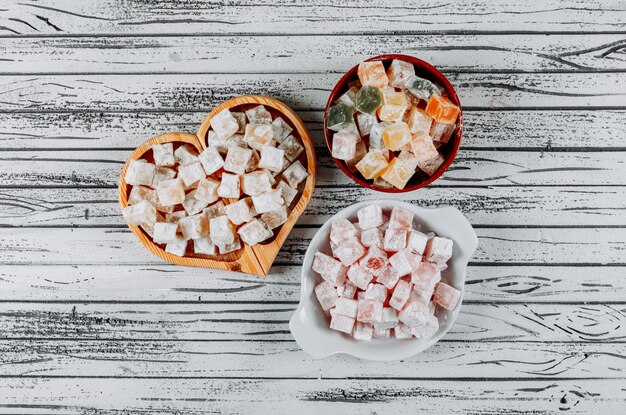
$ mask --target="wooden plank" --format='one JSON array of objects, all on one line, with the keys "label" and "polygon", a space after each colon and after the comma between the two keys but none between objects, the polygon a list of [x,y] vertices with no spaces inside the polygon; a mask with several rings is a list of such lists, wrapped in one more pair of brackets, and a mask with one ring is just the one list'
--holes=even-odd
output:
[{"label": "wooden plank", "polygon": [[[199,301],[192,303],[24,303],[0,302],[0,328],[3,333],[3,340],[19,339],[48,340],[96,340],[100,341],[119,340],[155,340],[224,341],[229,340],[266,341],[293,340],[287,324],[297,305],[290,303],[264,303],[252,304],[232,302],[212,303]],[[457,320],[445,337],[446,341],[547,342],[615,342],[623,344],[626,337],[626,304],[558,304],[544,303],[528,304],[523,303],[465,303]]]},{"label": "wooden plank", "polygon": [[[325,74],[295,73],[291,74],[257,74],[245,76],[237,74],[212,74],[142,75],[140,83],[136,77],[124,75],[56,75],[6,76],[0,79],[0,111],[8,112],[77,111],[99,112],[121,110],[133,112],[154,111],[208,111],[225,100],[234,96],[253,93],[270,96],[283,101],[296,110],[311,109],[322,110],[332,88],[341,74]],[[508,74],[459,73],[448,76],[456,87],[463,106],[476,109],[557,107],[558,109],[588,107],[613,109],[623,105],[626,92],[623,87],[623,73],[598,73],[592,74],[570,73],[563,74],[555,73],[534,74],[530,73]]]},{"label": "wooden plank", "polygon": [[8,36],[46,34],[51,35],[104,33],[117,35],[162,33],[175,34],[202,33],[265,33],[269,35],[280,33],[360,33],[468,31],[520,31],[524,32],[545,31],[571,32],[588,31],[620,31],[626,16],[623,3],[617,0],[590,3],[582,0],[529,2],[512,3],[502,0],[494,1],[487,4],[458,1],[427,0],[415,5],[398,0],[388,1],[381,7],[376,1],[358,0],[339,5],[330,1],[311,3],[304,0],[275,2],[269,0],[255,1],[219,2],[197,1],[183,5],[166,0],[152,1],[149,8],[143,3],[129,3],[122,0],[111,0],[104,2],[86,2],[78,0],[8,0],[3,4],[1,33]]},{"label": "wooden plank", "polygon": [[[522,186],[543,185],[564,186],[577,185],[583,186],[604,185],[626,185],[626,152],[521,152],[493,151],[461,149],[452,165],[434,186],[461,186],[468,187],[492,185],[516,185]],[[0,182],[4,188],[15,187],[95,187],[117,187],[121,168],[131,153],[126,150],[103,150],[93,151],[46,150],[42,151],[0,151]],[[317,147],[319,174],[317,178],[317,186],[354,186],[353,182],[338,168],[325,147]]]},{"label": "wooden plank", "polygon": [[[11,113],[0,113],[0,143],[4,150],[57,149],[71,148],[76,149],[132,149],[150,137],[170,131],[195,131],[205,116],[205,112],[139,112],[133,113],[117,113],[113,112],[99,113],[84,112],[52,113],[21,113],[17,116]],[[468,111],[464,114],[465,126],[463,149],[488,148],[511,149],[584,151],[594,149],[626,149],[626,110],[566,110],[532,111],[525,110],[511,111]],[[323,113],[319,111],[299,111],[316,145],[325,146],[323,134]]]},{"label": "wooden plank", "polygon": [[[598,186],[511,186],[447,187],[436,184],[409,195],[384,195],[353,186],[339,188],[318,186],[309,205],[299,220],[300,225],[321,225],[339,210],[362,200],[393,199],[404,200],[422,206],[435,207],[449,205],[459,208],[473,224],[481,227],[506,226],[622,226],[626,224],[625,211],[624,186]],[[55,188],[26,188],[0,189],[0,226],[53,227],[125,227],[120,211],[117,190],[112,188]]]},{"label": "wooden plank", "polygon": [[402,361],[388,362],[371,362],[344,356],[334,356],[324,359],[322,369],[319,361],[312,359],[292,341],[178,341],[82,340],[78,341],[58,340],[1,340],[0,347],[3,358],[0,374],[3,378],[19,376],[62,377],[100,377],[141,378],[166,377],[170,378],[201,377],[222,378],[226,377],[311,378],[342,378],[348,375],[352,378],[421,378],[438,379],[445,378],[480,379],[489,378],[501,380],[508,378],[524,379],[540,377],[561,378],[585,378],[592,372],[594,377],[623,378],[626,371],[623,344],[599,343],[554,343],[549,345],[538,343],[510,342],[505,343],[442,341],[419,355]]},{"label": "wooden plank", "polygon": [[[624,250],[626,246],[626,233],[619,230],[588,228],[577,229],[557,228],[517,229],[513,228],[475,229],[479,237],[479,245],[472,259],[472,263],[487,265],[586,265],[624,264]],[[3,254],[2,262],[6,265],[56,265],[103,264],[145,265],[162,264],[162,261],[141,246],[127,228],[52,228],[43,232],[38,228],[15,228],[0,234],[0,250]],[[276,259],[276,265],[300,265],[310,241],[318,228],[294,228]]]},{"label": "wooden plank", "polygon": [[[191,302],[199,301],[216,302],[299,302],[301,266],[276,266],[274,273],[266,278],[259,279],[200,268],[182,268],[163,263],[148,266],[126,265],[57,265],[53,267],[44,265],[0,266],[0,290],[5,301],[66,302]],[[624,301],[623,293],[626,288],[626,266],[601,267],[549,266],[497,266],[471,265],[468,269],[464,297],[465,302],[487,302],[502,303],[515,302],[538,303],[569,302],[589,302],[612,303]]]},{"label": "wooden plank", "polygon": [[213,413],[239,413],[306,414],[333,413],[339,406],[344,414],[363,414],[364,409],[377,413],[390,412],[407,414],[444,412],[452,415],[470,413],[480,415],[511,413],[522,415],[557,413],[561,411],[576,414],[596,413],[619,414],[626,401],[622,380],[573,379],[569,380],[536,379],[499,382],[488,379],[472,381],[455,380],[371,379],[238,379],[122,379],[66,378],[30,379],[15,378],[0,380],[1,413],[72,414],[96,413],[106,415],[132,412],[142,414],[182,413],[191,415]]},{"label": "wooden plank", "polygon": [[[404,35],[384,34],[365,37],[361,35],[338,36],[334,35],[310,36],[259,36],[103,37],[8,38],[0,43],[0,55],[4,56],[0,73],[40,74],[63,73],[101,73],[105,72],[122,73],[207,73],[224,72],[225,68],[234,73],[301,72],[335,72],[342,73],[364,59],[393,51],[419,57],[447,72],[515,72],[625,70],[626,64],[618,55],[624,40],[623,35],[449,35]],[[324,56],[324,59],[307,59],[316,56]]]}]

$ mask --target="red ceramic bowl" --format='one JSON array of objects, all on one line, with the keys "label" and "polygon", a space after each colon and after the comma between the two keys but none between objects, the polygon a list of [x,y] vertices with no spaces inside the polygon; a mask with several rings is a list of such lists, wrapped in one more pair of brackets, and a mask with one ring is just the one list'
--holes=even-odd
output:
[{"label": "red ceramic bowl", "polygon": [[[401,193],[413,191],[429,185],[443,174],[453,162],[460,146],[463,130],[463,114],[461,105],[455,89],[447,78],[433,66],[422,60],[411,56],[399,54],[389,54],[373,57],[366,61],[381,60],[387,69],[393,60],[398,59],[412,63],[415,68],[416,75],[436,83],[444,88],[450,100],[459,107],[461,111],[457,120],[457,127],[454,134],[447,143],[439,149],[446,160],[432,176],[428,176],[423,173],[414,175],[409,181],[404,189],[393,188],[389,189],[376,186],[364,179],[358,174],[351,173],[343,160],[333,159],[341,170],[356,183],[373,190],[390,193]],[[332,91],[326,105],[324,117],[324,130],[327,147],[332,155],[332,131],[327,128],[327,110],[332,106],[336,99],[346,91],[350,82],[358,79],[357,73],[358,65],[352,68],[341,78]]]}]

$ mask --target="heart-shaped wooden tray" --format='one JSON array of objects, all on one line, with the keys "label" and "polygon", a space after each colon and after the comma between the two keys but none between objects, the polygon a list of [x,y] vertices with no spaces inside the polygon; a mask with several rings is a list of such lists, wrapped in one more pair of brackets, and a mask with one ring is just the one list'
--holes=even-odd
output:
[{"label": "heart-shaped wooden tray", "polygon": [[[301,192],[286,221],[269,241],[253,246],[242,243],[242,249],[228,254],[212,256],[195,254],[190,248],[182,258],[164,251],[164,248],[154,243],[149,235],[139,226],[129,225],[132,232],[147,249],[157,256],[177,265],[212,268],[266,276],[272,264],[289,233],[308,204],[315,186],[316,174],[316,159],[313,143],[302,121],[293,110],[280,101],[265,96],[249,95],[233,98],[223,103],[216,108],[205,118],[196,134],[176,132],[166,133],[152,138],[141,145],[132,153],[122,170],[119,187],[119,199],[122,210],[128,206],[128,198],[131,188],[124,179],[130,160],[145,159],[152,162],[151,146],[158,143],[173,142],[175,147],[185,144],[191,144],[201,153],[207,146],[207,135],[213,116],[225,108],[235,111],[244,111],[257,105],[264,105],[273,116],[281,115],[299,136],[305,149],[299,159],[310,173]],[[237,199],[225,199],[224,203],[232,203]]]}]

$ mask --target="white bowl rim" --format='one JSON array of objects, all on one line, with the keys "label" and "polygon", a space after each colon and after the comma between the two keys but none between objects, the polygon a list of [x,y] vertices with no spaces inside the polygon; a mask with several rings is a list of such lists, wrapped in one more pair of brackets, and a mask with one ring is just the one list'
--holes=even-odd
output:
[{"label": "white bowl rim", "polygon": [[[384,199],[356,203],[339,211],[321,226],[311,241],[302,264],[301,279],[301,294],[298,306],[290,320],[289,325],[291,332],[299,346],[310,355],[318,359],[337,354],[345,354],[364,359],[376,361],[388,361],[404,359],[422,352],[436,343],[447,333],[456,320],[462,303],[467,265],[478,244],[477,235],[468,220],[457,208],[450,206],[424,208],[404,201]],[[454,275],[448,277],[461,292],[461,299],[455,309],[449,311],[438,308],[440,327],[437,333],[426,341],[417,340],[375,339],[370,343],[356,341],[348,336],[330,329],[327,325],[320,325],[315,322],[324,316],[313,294],[314,279],[320,278],[311,268],[313,257],[319,246],[327,241],[330,225],[333,220],[343,218],[356,219],[356,212],[362,207],[373,204],[378,205],[385,210],[398,206],[412,211],[415,215],[415,221],[420,225],[426,222],[431,222],[424,231],[432,231],[439,235],[454,240],[454,251],[450,264],[454,269]],[[312,318],[308,318],[308,313],[316,313]],[[432,222],[439,225],[432,226]]]}]

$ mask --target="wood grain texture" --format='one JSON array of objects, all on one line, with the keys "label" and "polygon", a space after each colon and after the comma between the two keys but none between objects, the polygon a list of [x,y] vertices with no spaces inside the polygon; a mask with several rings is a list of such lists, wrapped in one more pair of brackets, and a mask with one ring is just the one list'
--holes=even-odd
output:
[{"label": "wood grain texture", "polygon": [[429,0],[414,4],[396,0],[386,2],[384,6],[373,0],[351,0],[340,5],[328,0],[311,3],[304,0],[214,2],[203,0],[186,0],[182,4],[175,0],[156,0],[149,3],[114,0],[87,2],[79,0],[9,0],[0,15],[3,19],[3,33],[8,36],[35,35],[91,34],[96,33],[120,35],[163,33],[174,34],[205,33],[248,33],[259,34],[294,33],[299,34],[322,33],[338,34],[347,33],[429,32],[470,31],[488,32],[499,31],[548,32],[552,31],[575,32],[622,31],[626,13],[623,2],[618,0],[598,1],[573,0],[512,3],[502,0],[486,3],[476,2]]}]

